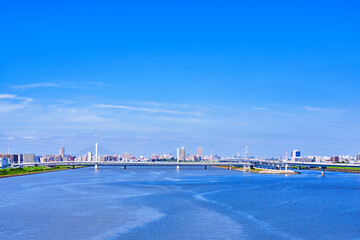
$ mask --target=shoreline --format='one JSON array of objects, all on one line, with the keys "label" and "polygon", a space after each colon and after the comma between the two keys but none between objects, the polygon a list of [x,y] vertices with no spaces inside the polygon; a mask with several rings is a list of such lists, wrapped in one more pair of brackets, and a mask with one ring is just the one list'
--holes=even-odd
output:
[{"label": "shoreline", "polygon": [[[14,174],[4,175],[0,175],[0,179],[3,178],[14,177],[30,175],[35,174],[46,173],[60,171],[67,170],[71,170],[74,168],[65,168],[61,169],[53,169],[38,171],[33,171],[20,173]],[[81,168],[84,166],[77,166],[79,167],[75,167],[74,169]],[[6,168],[4,169],[8,169],[10,168]],[[0,170],[2,170],[1,168]]]},{"label": "shoreline", "polygon": [[[287,175],[300,174],[300,172],[298,172],[291,170],[283,170],[267,169],[253,168],[249,170],[251,171],[245,170],[247,171],[243,171],[243,168],[236,167],[232,166],[231,169],[232,170],[246,172],[254,173],[259,174],[275,174],[279,175],[282,174]],[[227,169],[227,166],[217,166],[220,168]]]}]

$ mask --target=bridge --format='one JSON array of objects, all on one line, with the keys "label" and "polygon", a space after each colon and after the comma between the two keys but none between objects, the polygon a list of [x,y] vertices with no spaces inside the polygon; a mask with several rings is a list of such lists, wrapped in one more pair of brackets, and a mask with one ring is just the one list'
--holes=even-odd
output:
[{"label": "bridge", "polygon": [[242,167],[244,171],[248,170],[252,167],[260,168],[265,169],[272,169],[283,170],[287,171],[289,167],[297,167],[299,170],[301,167],[312,168],[321,168],[321,174],[325,176],[325,169],[328,167],[339,167],[350,168],[359,167],[360,169],[360,164],[344,164],[328,163],[306,162],[278,161],[272,160],[250,159],[247,161],[215,162],[176,162],[178,161],[170,162],[124,162],[120,161],[116,162],[88,161],[62,161],[54,162],[32,163],[26,163],[14,164],[13,167],[38,166],[45,166],[50,167],[62,165],[63,166],[73,166],[73,168],[76,166],[93,166],[97,170],[99,166],[122,166],[125,170],[127,166],[151,166],[155,167],[162,166],[170,166],[175,167],[178,171],[180,167],[189,166],[201,166],[205,169],[210,166],[214,167],[225,166],[230,170],[233,166],[238,167]]}]

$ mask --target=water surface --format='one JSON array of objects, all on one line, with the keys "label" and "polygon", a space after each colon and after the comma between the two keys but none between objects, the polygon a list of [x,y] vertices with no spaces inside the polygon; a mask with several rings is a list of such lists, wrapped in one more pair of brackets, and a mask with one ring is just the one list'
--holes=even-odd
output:
[{"label": "water surface", "polygon": [[286,176],[278,175],[262,175],[212,168],[205,170],[201,168],[188,168],[177,171],[171,168],[131,167],[126,170],[114,167],[101,167],[97,172],[92,168],[86,168],[0,179],[0,239],[133,239],[266,239],[360,239],[360,175],[356,174],[328,172],[323,178],[318,171],[304,171],[299,175]]}]

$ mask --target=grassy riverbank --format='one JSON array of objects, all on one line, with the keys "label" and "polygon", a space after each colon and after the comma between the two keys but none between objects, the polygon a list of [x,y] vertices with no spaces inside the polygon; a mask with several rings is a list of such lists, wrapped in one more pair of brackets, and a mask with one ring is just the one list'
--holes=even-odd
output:
[{"label": "grassy riverbank", "polygon": [[[359,173],[360,175],[360,168],[358,167],[340,167],[333,166],[329,167],[326,167],[325,171],[340,172],[357,173]],[[311,168],[308,170],[321,170],[321,168]],[[308,169],[305,167],[300,167],[300,169]],[[294,166],[291,168],[297,168],[295,169],[299,168]]]},{"label": "grassy riverbank", "polygon": [[[32,167],[12,168],[8,168],[0,169],[0,178],[3,177],[17,176],[24,175],[39,173],[45,172],[58,171],[62,170],[73,169],[73,167],[71,166],[63,166],[47,167],[39,166],[36,166]],[[82,166],[80,166],[75,166],[75,168],[78,168]]]}]

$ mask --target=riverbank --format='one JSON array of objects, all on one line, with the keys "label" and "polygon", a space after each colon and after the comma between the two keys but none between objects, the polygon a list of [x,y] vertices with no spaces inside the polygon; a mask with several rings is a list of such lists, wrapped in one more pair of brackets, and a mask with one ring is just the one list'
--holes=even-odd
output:
[{"label": "riverbank", "polygon": [[[324,171],[337,172],[353,173],[357,173],[360,174],[360,168],[356,167],[328,167],[324,169],[326,170]],[[314,170],[321,171],[321,168],[310,168],[307,170]],[[306,170],[308,168],[304,167],[301,167],[300,169]],[[294,167],[291,168],[298,168],[294,166]]]},{"label": "riverbank", "polygon": [[[8,168],[0,169],[0,178],[10,177],[27,175],[41,173],[49,172],[66,170],[70,169],[74,169],[73,168],[72,166],[63,166],[47,167],[39,166],[35,166],[33,167],[13,168]],[[75,168],[79,168],[84,166],[75,166]]]},{"label": "riverbank", "polygon": [[[252,168],[249,170],[244,170],[247,172],[255,173],[260,174],[295,174],[299,174],[301,173],[290,170],[284,170],[266,169],[256,168]],[[233,166],[232,165],[231,170],[244,171],[243,169],[242,167],[237,167]],[[228,169],[228,167],[226,166],[220,166],[218,167]]]}]

